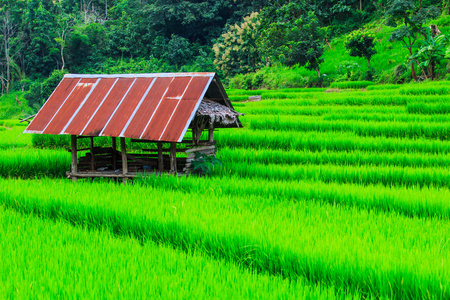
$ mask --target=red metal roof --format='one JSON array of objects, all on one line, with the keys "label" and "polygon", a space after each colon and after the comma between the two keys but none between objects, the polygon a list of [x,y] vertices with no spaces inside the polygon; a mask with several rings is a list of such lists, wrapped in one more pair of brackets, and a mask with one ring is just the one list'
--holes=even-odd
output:
[{"label": "red metal roof", "polygon": [[[84,75],[68,74],[63,79],[24,132],[28,133],[123,137],[158,141],[181,142],[203,98],[208,91],[216,101],[224,103],[232,108],[220,82],[214,73],[161,73],[159,74]],[[214,88],[210,89],[212,82],[216,83]]]}]

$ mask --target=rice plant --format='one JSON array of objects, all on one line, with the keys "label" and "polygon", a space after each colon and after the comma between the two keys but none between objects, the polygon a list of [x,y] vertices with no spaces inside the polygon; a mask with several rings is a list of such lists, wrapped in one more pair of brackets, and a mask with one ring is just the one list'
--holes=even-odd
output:
[{"label": "rice plant", "polygon": [[216,134],[216,138],[219,149],[224,146],[234,148],[249,148],[273,150],[276,149],[292,150],[329,151],[352,151],[356,150],[392,153],[398,152],[413,153],[450,154],[450,142],[448,141],[418,138],[414,139],[404,138],[387,138],[383,136],[359,136],[355,133],[349,132],[304,132],[301,134],[295,131],[254,130],[241,129],[239,130],[221,130]]},{"label": "rice plant", "polygon": [[330,87],[332,88],[347,89],[356,89],[367,88],[367,87],[375,84],[374,82],[368,81],[347,81],[343,82],[335,82],[331,83]]},{"label": "rice plant", "polygon": [[448,247],[443,247],[443,241],[449,239],[450,226],[447,221],[436,218],[423,219],[402,217],[395,213],[385,213],[315,202],[276,202],[266,197],[237,197],[215,196],[211,190],[206,197],[201,197],[204,191],[188,194],[129,185],[125,187],[109,183],[81,183],[76,185],[66,181],[10,181],[0,180],[0,200],[4,207],[24,213],[65,221],[95,229],[107,228],[119,235],[171,245],[178,249],[205,254],[212,258],[238,264],[247,269],[292,280],[303,279],[312,284],[319,284],[360,293],[365,297],[388,297],[400,299],[414,299],[428,297],[444,299],[449,297],[448,283],[450,278],[448,257],[450,256]]},{"label": "rice plant", "polygon": [[[425,83],[404,85],[367,86],[367,90],[351,90],[354,86],[344,90],[306,89],[261,90],[255,91],[232,90],[228,93],[232,100],[244,100],[236,104],[237,110],[246,114],[241,119],[245,129],[219,129],[215,135],[218,159],[223,162],[223,167],[214,169],[209,177],[187,177],[159,176],[141,177],[124,186],[108,180],[79,181],[75,184],[62,178],[70,166],[67,137],[35,136],[20,134],[25,129],[14,121],[0,121],[0,253],[4,269],[0,298],[39,298],[42,291],[60,298],[67,296],[62,289],[81,298],[92,298],[104,293],[113,275],[121,289],[123,297],[192,297],[188,289],[201,298],[229,298],[247,294],[249,298],[264,298],[269,294],[279,298],[450,299],[449,247],[450,189],[450,154],[448,105],[450,98],[445,92],[447,84]],[[77,280],[89,288],[88,292],[79,290],[75,279],[77,271],[85,277]],[[262,101],[247,102],[250,95],[262,95]],[[110,138],[100,138],[100,145],[109,146]],[[40,259],[39,253],[47,253],[48,260]],[[119,295],[115,289],[107,289],[112,296]],[[32,272],[24,272],[25,264],[31,267]],[[49,269],[54,273],[37,277]],[[42,289],[30,289],[31,282]],[[184,284],[173,283],[180,278]],[[158,274],[158,280],[148,275]],[[139,151],[140,144],[132,144]]]},{"label": "rice plant", "polygon": [[150,241],[141,243],[134,239],[118,237],[107,227],[94,231],[88,228],[71,226],[67,221],[58,219],[54,221],[36,218],[32,215],[24,215],[0,208],[0,254],[2,262],[0,297],[4,299],[12,298],[33,299],[56,298],[71,298],[75,297],[84,299],[107,298],[151,299],[191,298],[193,294],[199,299],[263,298],[268,295],[277,298],[287,298],[296,299],[306,297],[321,299],[335,299],[340,298],[357,299],[361,296],[356,293],[347,295],[332,288],[309,285],[302,279],[289,281],[278,277],[251,272],[240,268],[235,264],[219,259],[208,258],[205,254],[195,250],[185,253],[168,245],[154,243]]}]

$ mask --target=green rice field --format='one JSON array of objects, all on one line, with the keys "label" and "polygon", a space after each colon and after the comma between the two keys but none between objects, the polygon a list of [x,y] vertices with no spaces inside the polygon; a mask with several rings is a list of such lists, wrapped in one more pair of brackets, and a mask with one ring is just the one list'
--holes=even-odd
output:
[{"label": "green rice field", "polygon": [[[221,166],[214,168],[209,176],[176,177],[167,175],[139,178],[125,185],[104,179],[70,181],[63,176],[70,166],[70,154],[67,150],[67,137],[23,135],[24,125],[12,120],[0,121],[0,299],[154,299],[450,299],[450,85],[446,82],[382,86],[363,82],[335,86],[331,89],[292,89],[252,91],[228,90],[236,110],[245,114],[241,119],[244,129],[219,129],[215,134]],[[252,95],[262,95],[262,101],[246,101]]]}]

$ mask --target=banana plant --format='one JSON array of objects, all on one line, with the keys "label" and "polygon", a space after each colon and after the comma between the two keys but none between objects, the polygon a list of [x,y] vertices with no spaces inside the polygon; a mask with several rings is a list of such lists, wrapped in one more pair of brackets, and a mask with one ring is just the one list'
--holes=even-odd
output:
[{"label": "banana plant", "polygon": [[447,37],[444,35],[439,35],[435,37],[432,35],[430,30],[427,30],[426,39],[420,42],[417,50],[414,54],[410,56],[411,64],[417,62],[419,67],[421,68],[426,78],[433,80],[435,76],[435,70],[436,66],[440,61],[446,57]]}]

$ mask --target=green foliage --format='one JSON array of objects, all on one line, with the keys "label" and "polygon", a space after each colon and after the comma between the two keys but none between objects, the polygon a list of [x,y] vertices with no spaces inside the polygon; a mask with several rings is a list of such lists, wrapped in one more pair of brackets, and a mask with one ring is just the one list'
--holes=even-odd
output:
[{"label": "green foliage", "polygon": [[[359,64],[353,61],[344,61],[338,65],[337,68],[338,73],[344,74],[346,75],[342,78],[345,80],[357,80],[359,76],[359,72],[360,68]],[[340,81],[341,78],[337,78],[337,81]]]},{"label": "green foliage", "polygon": [[399,64],[395,66],[393,70],[394,73],[394,77],[397,79],[397,83],[401,83],[403,82],[405,78],[404,77],[406,73],[407,75],[408,70],[407,66],[404,64]]},{"label": "green foliage", "polygon": [[346,39],[345,44],[346,49],[349,51],[350,56],[353,56],[365,58],[367,61],[370,69],[370,58],[378,52],[375,49],[375,35],[368,33],[358,30],[359,31],[354,31],[349,34]]},{"label": "green foliage", "polygon": [[258,17],[258,13],[255,12],[244,18],[242,23],[231,25],[226,33],[222,34],[213,47],[215,58],[214,63],[218,69],[222,71],[227,76],[232,76],[237,74],[253,72],[262,67],[262,62],[256,41],[259,36],[259,32],[258,28],[260,24]]},{"label": "green foliage", "polygon": [[[256,89],[261,87],[271,89],[296,88],[321,85],[326,85],[327,83],[325,79],[319,84],[315,79],[314,72],[310,71],[303,67],[294,66],[290,68],[285,66],[275,66],[277,67],[264,68],[254,73],[240,74],[230,79],[229,86],[230,88],[245,89]],[[321,77],[323,80],[324,76]]]},{"label": "green foliage", "polygon": [[102,67],[102,63],[104,60],[104,53],[106,46],[106,33],[107,31],[105,27],[98,23],[90,23],[85,25],[81,25],[74,28],[74,31],[68,39],[67,44],[68,67],[71,73],[92,73]]},{"label": "green foliage", "polygon": [[260,45],[263,56],[267,61],[284,63],[287,67],[296,65],[304,66],[309,70],[315,70],[320,78],[320,65],[323,61],[322,55],[324,51],[323,41],[325,33],[324,30],[320,28],[318,19],[312,10],[302,15],[300,7],[292,3],[288,5],[284,5],[275,12],[278,18],[275,22],[271,22],[272,17],[270,14],[272,10],[263,11],[261,14],[261,34]]},{"label": "green foliage", "polygon": [[446,49],[447,39],[445,35],[440,35],[436,37],[432,36],[430,31],[427,32],[427,38],[423,41],[419,41],[420,44],[417,51],[410,57],[411,60],[420,62],[418,67],[425,68],[426,72],[426,78],[430,78],[432,81],[435,77],[435,70],[437,65],[441,63],[444,58],[446,54],[444,50]]},{"label": "green foliage", "polygon": [[32,113],[32,110],[28,107],[26,98],[24,100],[24,93],[20,92],[10,92],[9,96],[5,94],[0,97],[0,120],[19,118],[24,117]]},{"label": "green foliage", "polygon": [[181,37],[177,35],[172,35],[168,43],[167,47],[167,51],[163,57],[167,59],[169,63],[173,65],[177,68],[182,65],[187,63],[191,58],[193,54],[191,48],[189,41],[185,38]]},{"label": "green foliage", "polygon": [[201,153],[197,152],[193,161],[191,162],[190,173],[193,174],[209,175],[215,170],[222,165],[222,163],[219,159],[214,156]]},{"label": "green foliage", "polygon": [[25,94],[25,97],[28,101],[29,106],[35,109],[40,108],[50,96],[59,83],[63,79],[64,75],[68,73],[67,70],[54,70],[50,76],[45,80],[41,83],[42,82],[35,82],[31,87],[29,92]]},{"label": "green foliage", "polygon": [[116,60],[110,59],[106,60],[102,66],[101,73],[111,74],[137,73],[150,73],[167,72],[173,70],[170,65],[162,60],[152,57],[145,59],[137,58],[139,59],[126,59]]},{"label": "green foliage", "polygon": [[33,147],[40,148],[44,148],[57,149],[59,148],[69,150],[70,148],[70,137],[66,135],[51,135],[35,134],[33,135],[32,136],[32,143]]},{"label": "green foliage", "polygon": [[58,45],[54,39],[56,37],[55,30],[57,28],[55,14],[48,8],[43,5],[37,0],[33,0],[28,3],[28,13],[26,23],[29,33],[28,39],[25,50],[24,57],[27,72],[36,75],[40,74],[46,77],[49,76],[52,71],[59,68],[58,61],[60,61]]},{"label": "green foliage", "polygon": [[[414,59],[412,49],[421,34],[426,37],[424,29],[425,24],[428,20],[439,17],[439,12],[438,8],[434,6],[424,7],[421,6],[417,7],[412,0],[395,0],[386,13],[387,21],[387,26],[398,27],[392,31],[389,41],[401,41],[408,50],[411,58]],[[411,65],[412,76],[415,81],[417,78],[413,63]],[[396,26],[401,25],[401,28]]]}]

